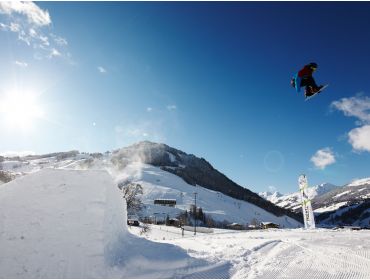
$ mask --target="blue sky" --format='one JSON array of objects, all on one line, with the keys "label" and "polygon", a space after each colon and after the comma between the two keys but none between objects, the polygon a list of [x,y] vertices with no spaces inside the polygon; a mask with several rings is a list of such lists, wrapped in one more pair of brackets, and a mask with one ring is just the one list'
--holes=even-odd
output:
[{"label": "blue sky", "polygon": [[[307,173],[310,185],[327,182],[342,185],[356,178],[370,177],[370,101],[369,96],[370,2],[232,2],[43,2],[29,3],[1,2],[0,11],[0,104],[1,153],[31,151],[37,154],[75,149],[88,152],[103,152],[144,140],[161,142],[206,159],[216,168],[238,183],[257,192],[275,188],[283,193],[296,191],[298,175]],[[305,64],[312,61],[319,63],[319,69],[314,75],[318,84],[331,84],[324,93],[307,102],[290,87],[290,77]]]}]

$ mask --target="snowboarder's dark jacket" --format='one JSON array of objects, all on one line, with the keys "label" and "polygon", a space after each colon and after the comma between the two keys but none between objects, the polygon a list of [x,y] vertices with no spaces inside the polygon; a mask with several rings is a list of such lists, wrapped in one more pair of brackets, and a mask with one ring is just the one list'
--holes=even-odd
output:
[{"label": "snowboarder's dark jacket", "polygon": [[302,78],[307,77],[311,77],[313,73],[313,69],[308,65],[305,65],[303,69],[301,69],[298,73],[298,77]]},{"label": "snowboarder's dark jacket", "polygon": [[294,81],[294,86],[297,92],[300,92],[301,83],[302,79],[309,78],[307,77],[312,77],[313,72],[312,68],[308,65],[306,65],[293,77]]}]

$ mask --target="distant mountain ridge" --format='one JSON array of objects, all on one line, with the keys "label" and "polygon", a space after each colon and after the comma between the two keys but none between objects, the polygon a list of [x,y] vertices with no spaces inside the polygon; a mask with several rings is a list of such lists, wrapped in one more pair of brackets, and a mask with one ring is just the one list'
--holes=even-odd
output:
[{"label": "distant mountain ridge", "polygon": [[[270,192],[263,192],[259,193],[259,195],[279,206],[287,209],[291,209],[292,211],[301,213],[301,196],[299,191],[284,195],[277,192],[272,193]],[[325,183],[319,185],[308,188],[307,192],[310,198],[313,199],[317,196],[322,195],[338,187],[334,185],[329,183]]]},{"label": "distant mountain ridge", "polygon": [[[370,227],[370,178],[364,178],[362,179],[355,180],[350,183],[343,186],[336,186],[328,183],[319,185],[314,187],[308,188],[309,195],[312,200],[312,206],[315,213],[316,221],[323,225],[352,225]],[[275,194],[265,192],[259,194],[279,206],[295,211],[297,213],[301,213],[301,200],[299,192],[280,196],[278,198]]]},{"label": "distant mountain ridge", "polygon": [[342,187],[333,190],[315,198],[312,203],[314,211],[316,212],[317,220],[323,224],[336,225],[353,225],[370,227],[370,178],[363,178],[365,179],[356,180]]}]

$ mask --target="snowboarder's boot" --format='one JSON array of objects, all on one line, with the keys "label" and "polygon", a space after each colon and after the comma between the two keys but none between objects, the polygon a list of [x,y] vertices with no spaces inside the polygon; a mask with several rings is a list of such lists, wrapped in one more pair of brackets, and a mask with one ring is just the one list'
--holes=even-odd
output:
[{"label": "snowboarder's boot", "polygon": [[307,86],[305,89],[305,96],[306,98],[311,96],[315,94],[316,92],[313,90],[312,86]]}]

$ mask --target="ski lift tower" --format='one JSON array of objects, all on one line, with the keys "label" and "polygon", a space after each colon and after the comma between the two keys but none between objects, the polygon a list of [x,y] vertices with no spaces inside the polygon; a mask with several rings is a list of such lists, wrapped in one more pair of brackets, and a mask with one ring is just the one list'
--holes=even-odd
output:
[{"label": "ski lift tower", "polygon": [[307,191],[308,185],[308,181],[306,175],[302,174],[299,178],[298,180],[301,197],[303,215],[305,228],[308,229],[315,229],[315,223],[314,216],[312,208],[311,201],[309,198]]}]

